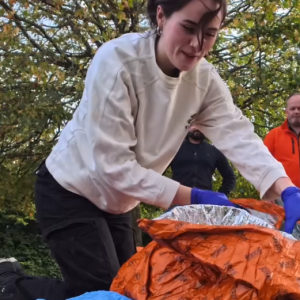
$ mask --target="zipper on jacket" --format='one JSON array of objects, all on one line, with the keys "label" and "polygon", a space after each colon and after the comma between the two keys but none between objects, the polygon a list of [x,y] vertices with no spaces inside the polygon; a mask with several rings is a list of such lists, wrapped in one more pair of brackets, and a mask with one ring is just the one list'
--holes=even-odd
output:
[{"label": "zipper on jacket", "polygon": [[291,138],[292,142],[292,154],[295,154],[295,149],[294,140],[295,139]]},{"label": "zipper on jacket", "polygon": [[194,187],[196,187],[197,183],[196,176],[197,178],[197,172],[196,168],[197,164],[197,149],[194,153],[194,158],[193,173],[193,179]]}]

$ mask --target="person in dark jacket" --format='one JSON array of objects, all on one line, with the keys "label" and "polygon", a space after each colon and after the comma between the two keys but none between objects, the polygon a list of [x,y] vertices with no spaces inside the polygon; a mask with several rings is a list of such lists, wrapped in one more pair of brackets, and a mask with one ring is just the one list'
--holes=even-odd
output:
[{"label": "person in dark jacket", "polygon": [[234,189],[236,180],[233,170],[225,156],[214,146],[205,141],[205,137],[196,127],[192,126],[189,130],[187,136],[170,165],[173,173],[172,179],[177,181],[181,184],[192,188],[194,187],[207,190],[212,190],[212,178],[215,171],[217,169],[223,178],[222,185],[218,191],[227,195]]}]

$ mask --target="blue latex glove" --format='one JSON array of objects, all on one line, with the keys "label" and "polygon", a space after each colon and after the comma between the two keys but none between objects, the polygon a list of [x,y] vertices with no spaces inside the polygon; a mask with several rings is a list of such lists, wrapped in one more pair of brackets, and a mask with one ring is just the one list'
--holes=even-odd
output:
[{"label": "blue latex glove", "polygon": [[300,221],[300,189],[296,187],[288,187],[282,192],[281,197],[284,203],[285,215],[285,231],[288,233],[292,233],[296,224],[299,219]]},{"label": "blue latex glove", "polygon": [[229,206],[234,207],[241,208],[240,206],[230,202],[226,195],[222,193],[210,191],[208,190],[202,190],[195,188],[193,188],[191,194],[191,204],[203,204],[210,205]]}]

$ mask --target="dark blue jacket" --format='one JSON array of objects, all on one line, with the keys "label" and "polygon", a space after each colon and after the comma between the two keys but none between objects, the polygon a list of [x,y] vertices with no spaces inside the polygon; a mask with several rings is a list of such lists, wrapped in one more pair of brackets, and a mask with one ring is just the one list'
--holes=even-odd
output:
[{"label": "dark blue jacket", "polygon": [[170,165],[173,173],[172,178],[181,184],[190,187],[195,187],[207,190],[212,190],[212,177],[216,169],[218,170],[223,178],[222,186],[218,191],[227,195],[234,189],[236,180],[233,170],[225,156],[215,147],[203,140],[200,144],[193,144],[187,139],[185,139],[181,147],[176,155]]}]

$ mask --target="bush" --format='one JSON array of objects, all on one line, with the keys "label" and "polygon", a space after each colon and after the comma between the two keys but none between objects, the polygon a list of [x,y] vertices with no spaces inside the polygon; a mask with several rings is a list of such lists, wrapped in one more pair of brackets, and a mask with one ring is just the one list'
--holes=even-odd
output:
[{"label": "bush", "polygon": [[8,219],[4,216],[0,216],[0,257],[15,257],[20,262],[24,269],[29,275],[47,276],[54,278],[59,278],[61,277],[59,268],[51,256],[49,249],[47,247],[43,241],[39,231],[37,223],[35,221],[31,221],[27,224],[23,224],[15,220]]}]

